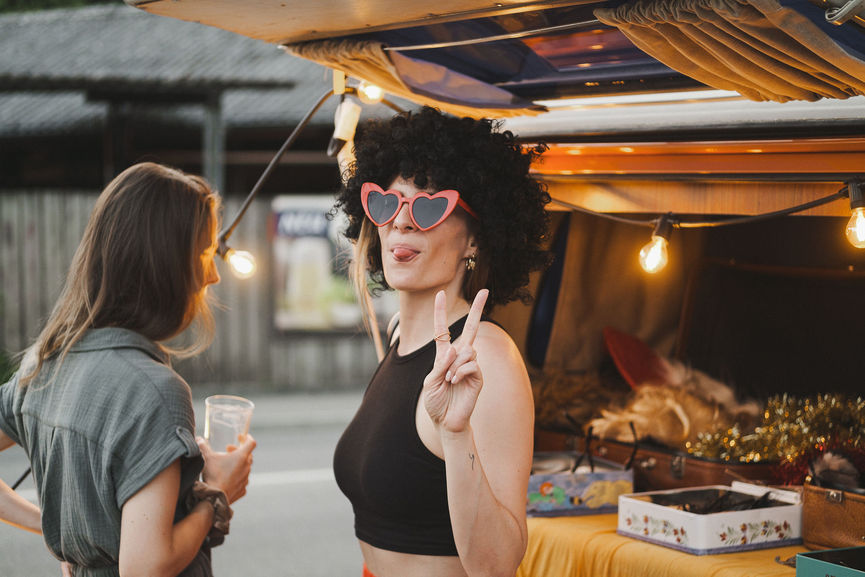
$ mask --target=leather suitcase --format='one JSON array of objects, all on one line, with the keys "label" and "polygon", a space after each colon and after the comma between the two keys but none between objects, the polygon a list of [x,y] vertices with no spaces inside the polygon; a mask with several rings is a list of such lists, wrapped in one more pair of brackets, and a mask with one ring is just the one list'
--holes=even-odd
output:
[{"label": "leather suitcase", "polygon": [[[769,484],[772,480],[772,466],[768,463],[734,463],[698,458],[666,447],[638,445],[635,452],[634,445],[606,439],[595,440],[590,443],[590,454],[625,465],[630,461],[634,472],[634,488],[637,492],[719,484],[726,485],[735,480]],[[585,440],[566,433],[538,430],[535,434],[535,451],[566,450],[570,449],[582,451],[585,447]]]},{"label": "leather suitcase", "polygon": [[804,545],[810,549],[828,549],[865,546],[865,493],[826,488],[813,485],[806,481],[803,492],[802,535]]}]

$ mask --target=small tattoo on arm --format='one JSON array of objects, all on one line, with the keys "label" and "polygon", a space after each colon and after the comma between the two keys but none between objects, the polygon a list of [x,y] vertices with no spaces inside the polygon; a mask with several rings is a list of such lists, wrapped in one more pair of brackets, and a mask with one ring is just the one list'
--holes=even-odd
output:
[{"label": "small tattoo on arm", "polygon": [[471,461],[471,467],[473,471],[474,469],[474,467],[475,455],[471,453],[470,452],[469,457]]}]

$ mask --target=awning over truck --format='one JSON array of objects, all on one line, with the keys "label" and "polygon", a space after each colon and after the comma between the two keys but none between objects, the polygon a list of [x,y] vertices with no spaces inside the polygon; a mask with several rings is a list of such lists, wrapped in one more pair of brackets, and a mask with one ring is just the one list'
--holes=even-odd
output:
[{"label": "awning over truck", "polygon": [[469,1],[414,2],[396,7],[392,0],[325,0],[309,5],[273,0],[259,0],[242,11],[230,0],[178,2],[171,0],[126,0],[146,11],[204,23],[290,47],[292,52],[386,87],[390,92],[461,114],[500,116],[534,113],[553,99],[695,89],[711,87],[737,91],[749,99],[781,101],[847,97],[865,93],[865,30],[856,16],[837,26],[826,21],[824,8],[803,0],[645,0],[634,2],[565,1],[480,3]]}]

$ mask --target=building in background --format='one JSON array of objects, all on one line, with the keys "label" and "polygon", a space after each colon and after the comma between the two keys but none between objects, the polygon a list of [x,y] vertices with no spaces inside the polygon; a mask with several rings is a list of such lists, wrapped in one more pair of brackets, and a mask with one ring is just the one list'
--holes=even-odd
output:
[{"label": "building in background", "polygon": [[[224,218],[231,218],[277,149],[310,108],[332,85],[328,69],[290,56],[272,45],[221,30],[151,15],[123,5],[0,15],[0,156],[0,350],[17,353],[34,339],[56,298],[93,202],[105,183],[130,164],[148,159],[205,175],[220,188],[225,200]],[[313,278],[298,270],[287,278],[283,250],[288,237],[272,227],[271,203],[311,202],[326,211],[339,184],[338,164],[324,153],[333,130],[334,100],[324,105],[283,158],[232,237],[232,245],[252,251],[259,260],[259,273],[245,282],[226,275],[214,292],[224,307],[216,311],[218,334],[212,348],[199,358],[179,363],[178,369],[192,383],[227,383],[277,389],[352,388],[364,384],[377,363],[369,338],[356,324],[334,312],[327,323],[283,322],[276,280],[296,299]],[[301,263],[326,250],[296,234],[293,262]],[[340,277],[330,253],[327,262],[312,265]],[[335,285],[324,288],[334,296],[345,288]]]}]

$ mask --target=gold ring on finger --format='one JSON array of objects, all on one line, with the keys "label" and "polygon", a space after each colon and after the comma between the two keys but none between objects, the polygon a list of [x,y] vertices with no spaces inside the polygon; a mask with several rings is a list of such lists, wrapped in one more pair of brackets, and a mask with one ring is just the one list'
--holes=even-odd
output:
[{"label": "gold ring on finger", "polygon": [[445,342],[449,342],[450,340],[450,335],[449,331],[446,331],[439,334],[435,335],[434,340],[436,341]]}]

